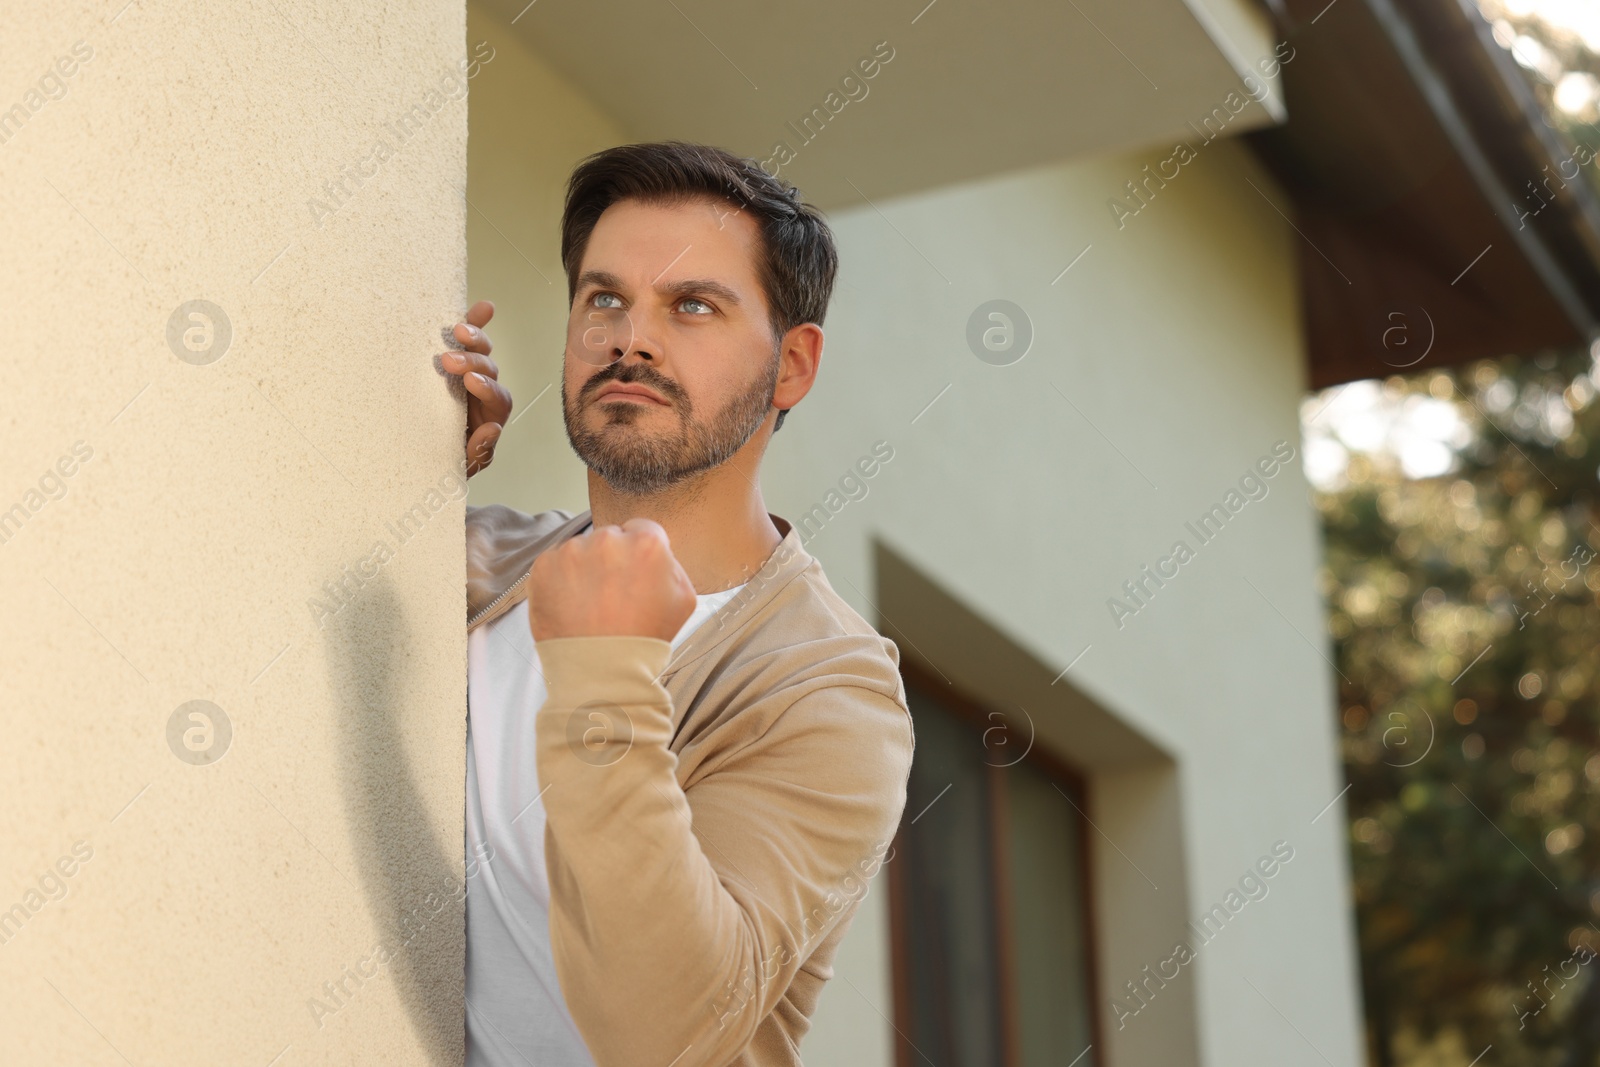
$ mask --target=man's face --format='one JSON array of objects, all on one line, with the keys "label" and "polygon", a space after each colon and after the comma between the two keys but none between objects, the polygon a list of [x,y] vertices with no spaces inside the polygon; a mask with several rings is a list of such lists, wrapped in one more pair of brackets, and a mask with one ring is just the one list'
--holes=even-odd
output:
[{"label": "man's face", "polygon": [[769,414],[780,363],[757,270],[761,239],[755,219],[729,202],[701,199],[670,207],[625,200],[612,205],[600,217],[585,248],[570,316],[562,396],[563,417],[574,452],[614,490],[640,495],[658,492],[727,460],[749,440]]}]

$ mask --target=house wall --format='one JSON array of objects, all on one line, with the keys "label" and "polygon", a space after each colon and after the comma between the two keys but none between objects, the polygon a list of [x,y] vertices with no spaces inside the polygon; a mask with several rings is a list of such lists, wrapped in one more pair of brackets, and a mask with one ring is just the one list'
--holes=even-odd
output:
[{"label": "house wall", "polygon": [[[210,15],[185,4],[13,4],[0,40],[0,303],[10,328],[0,371],[0,587],[4,744],[0,753],[0,984],[0,1061],[7,1065],[461,1063],[464,706],[462,406],[430,363],[464,304],[465,16],[459,4],[271,2]],[[411,510],[415,527],[401,534],[391,525]]]},{"label": "house wall", "polygon": [[[918,621],[879,617],[874,545],[888,549],[1060,679],[1039,708],[1041,740],[1084,769],[1091,787],[1104,1064],[1197,1063],[1213,1067],[1325,1061],[1344,1067],[1361,1062],[1352,924],[1334,737],[1333,686],[1315,581],[1321,548],[1298,457],[1304,352],[1295,297],[1294,232],[1276,208],[1288,200],[1238,144],[1207,144],[1139,208],[1124,189],[1172,148],[1069,162],[830,213],[843,256],[818,387],[791,415],[769,451],[762,482],[769,509],[797,522],[820,506],[807,543],[841,594],[893,636],[912,634]],[[470,38],[494,41],[497,58],[474,87],[469,278],[474,297],[499,298],[506,326],[492,330],[505,380],[524,407],[471,498],[531,510],[586,507],[582,469],[564,442],[557,398],[565,303],[556,243],[561,181],[582,154],[630,138],[520,45],[499,18],[469,4]],[[803,1049],[814,1063],[890,1064],[892,1014],[885,893],[870,893],[856,918]],[[1134,1016],[1112,999],[1165,960],[1189,923],[1220,903],[1279,841],[1294,853],[1225,924]],[[1032,346],[1021,360],[980,359],[967,339],[975,310],[996,298],[1019,305],[1032,327]],[[1088,742],[1073,708],[1096,707],[1156,755],[1122,760]],[[1273,471],[1212,538],[1203,542],[1186,528],[1261,462]],[[1122,589],[1183,539],[1194,555],[1140,607]],[[846,480],[880,440],[894,452],[870,479]]]}]

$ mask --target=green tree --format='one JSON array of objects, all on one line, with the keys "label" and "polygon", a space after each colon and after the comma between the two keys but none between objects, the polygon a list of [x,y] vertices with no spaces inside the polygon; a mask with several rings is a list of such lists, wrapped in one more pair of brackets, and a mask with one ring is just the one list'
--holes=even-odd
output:
[{"label": "green tree", "polygon": [[1365,998],[1374,1064],[1396,1064],[1395,1037],[1458,1033],[1473,1056],[1493,1044],[1493,1062],[1541,1067],[1596,1067],[1600,1058],[1600,818],[1600,499],[1600,416],[1595,373],[1586,352],[1479,363],[1457,371],[1390,379],[1382,388],[1390,409],[1448,406],[1472,434],[1455,449],[1455,470],[1432,478],[1408,478],[1391,456],[1354,454],[1342,484],[1315,493],[1327,537],[1324,586],[1339,675],[1343,758],[1352,787],[1347,799]]}]

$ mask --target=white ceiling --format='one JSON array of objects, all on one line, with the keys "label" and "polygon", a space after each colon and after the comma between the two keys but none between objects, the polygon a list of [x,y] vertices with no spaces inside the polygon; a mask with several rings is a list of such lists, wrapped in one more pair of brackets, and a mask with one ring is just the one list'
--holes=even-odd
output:
[{"label": "white ceiling", "polygon": [[[530,47],[616,119],[635,141],[677,138],[711,143],[764,160],[781,140],[797,153],[780,171],[820,207],[837,208],[1067,158],[1198,139],[1191,127],[1241,88],[1241,74],[1273,49],[1265,11],[1253,0],[941,0],[758,2],[750,0],[536,0],[484,0]],[[841,79],[886,40],[894,55],[842,108]],[[1266,108],[1254,103],[1227,122],[1229,135],[1283,118],[1275,82]],[[790,128],[837,89],[837,111],[809,144]]]}]

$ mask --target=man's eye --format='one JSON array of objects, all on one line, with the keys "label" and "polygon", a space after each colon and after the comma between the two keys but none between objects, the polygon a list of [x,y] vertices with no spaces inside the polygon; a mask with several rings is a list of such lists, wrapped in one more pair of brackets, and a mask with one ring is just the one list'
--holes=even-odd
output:
[{"label": "man's eye", "polygon": [[[679,306],[686,309],[692,314],[698,315],[710,313],[712,309],[709,304],[695,298],[687,298],[681,302]],[[704,310],[694,310],[697,307]]]},{"label": "man's eye", "polygon": [[[615,293],[601,292],[595,294],[591,299],[598,307],[620,307],[621,299]],[[616,301],[616,305],[600,303],[607,300]]]}]

